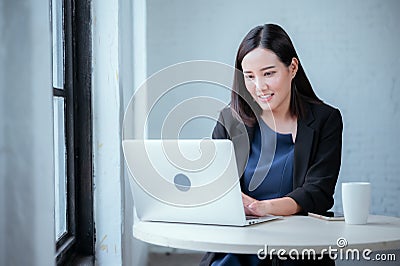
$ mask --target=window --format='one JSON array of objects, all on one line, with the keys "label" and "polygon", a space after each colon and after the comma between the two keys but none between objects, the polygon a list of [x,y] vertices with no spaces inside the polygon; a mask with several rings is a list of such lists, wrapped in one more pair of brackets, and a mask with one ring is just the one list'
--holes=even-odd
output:
[{"label": "window", "polygon": [[93,211],[92,130],[91,103],[91,31],[90,0],[51,0],[53,77],[53,110],[54,122],[55,208],[54,213],[55,221],[56,249],[56,260],[58,265],[70,264],[71,261],[89,257],[89,261],[93,262],[95,236],[94,232]]}]

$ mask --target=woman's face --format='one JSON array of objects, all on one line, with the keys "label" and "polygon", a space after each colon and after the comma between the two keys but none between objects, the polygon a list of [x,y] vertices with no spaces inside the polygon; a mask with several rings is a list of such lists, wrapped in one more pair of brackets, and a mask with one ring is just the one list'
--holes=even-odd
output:
[{"label": "woman's face", "polygon": [[264,112],[272,111],[274,113],[286,114],[289,110],[291,91],[291,83],[297,71],[298,62],[296,58],[292,58],[292,63],[288,67],[281,62],[275,53],[269,50],[262,48],[256,48],[247,54],[242,61],[242,66],[246,88],[254,99],[259,105]]}]

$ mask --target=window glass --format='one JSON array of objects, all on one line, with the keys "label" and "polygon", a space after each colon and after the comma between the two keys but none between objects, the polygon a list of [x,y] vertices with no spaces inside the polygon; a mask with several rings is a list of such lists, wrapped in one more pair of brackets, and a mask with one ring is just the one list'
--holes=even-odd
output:
[{"label": "window glass", "polygon": [[51,0],[52,10],[52,47],[53,79],[53,87],[59,89],[63,89],[64,79],[64,51],[63,46],[64,42],[63,33],[63,7],[62,0]]},{"label": "window glass", "polygon": [[65,131],[64,108],[64,98],[60,97],[53,97],[54,111],[54,151],[55,173],[55,230],[57,242],[67,231],[67,193],[66,189],[67,185],[66,172],[66,154]]}]

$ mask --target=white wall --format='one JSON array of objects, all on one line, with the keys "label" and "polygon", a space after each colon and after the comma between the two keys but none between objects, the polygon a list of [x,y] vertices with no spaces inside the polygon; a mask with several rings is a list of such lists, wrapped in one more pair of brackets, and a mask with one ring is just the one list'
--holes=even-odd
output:
[{"label": "white wall", "polygon": [[0,163],[0,265],[33,265],[42,266],[55,264],[54,207],[54,189],[52,105],[51,50],[49,1],[25,0],[21,1],[0,1]]},{"label": "white wall", "polygon": [[[122,94],[121,115],[123,115],[134,92],[147,76],[146,65],[146,0],[120,0],[119,19],[119,44],[120,90]],[[147,256],[148,248],[147,244],[134,238],[132,228],[134,221],[133,205],[134,207],[133,197],[130,186],[130,178],[127,168],[124,166],[124,175],[123,218],[123,234],[122,255],[123,265],[147,265]],[[139,111],[146,106],[139,105],[134,108]],[[135,129],[134,127],[129,129],[134,134]],[[137,120],[135,116],[134,120]]]},{"label": "white wall", "polygon": [[[147,10],[147,35],[148,73],[152,74],[169,65],[186,60],[203,59],[219,61],[233,65],[237,47],[244,36],[252,27],[266,23],[276,23],[282,25],[290,35],[295,45],[301,61],[316,92],[324,101],[338,107],[342,112],[344,120],[343,164],[335,197],[335,208],[341,209],[340,182],[355,180],[371,181],[373,186],[372,203],[372,213],[399,216],[400,188],[400,167],[397,154],[400,148],[397,134],[400,130],[400,113],[398,101],[400,100],[400,54],[398,50],[400,46],[400,17],[397,13],[400,9],[400,2],[395,0],[331,1],[322,3],[316,0],[304,1],[214,1],[210,0],[198,1],[163,1],[149,0]],[[196,136],[210,134],[212,127],[210,123],[199,128],[194,126],[186,132]],[[160,119],[153,118],[154,126],[150,128],[149,135],[156,137],[159,133]],[[170,103],[159,107],[160,113],[167,112],[174,105]],[[229,101],[221,89],[213,93],[227,102]]]},{"label": "white wall", "polygon": [[95,198],[96,250],[96,265],[147,265],[147,245],[133,238],[132,230],[133,220],[133,201],[129,183],[129,178],[124,163],[121,144],[122,124],[125,109],[134,91],[135,85],[146,78],[145,43],[145,0],[116,0],[112,1],[92,1],[93,17],[93,82],[94,170]]},{"label": "white wall", "polygon": [[93,119],[94,183],[95,188],[94,193],[96,237],[96,265],[122,265],[122,225],[123,173],[122,157],[120,145],[121,141],[120,111],[121,107],[121,97],[119,85],[119,58],[118,49],[119,45],[118,24],[118,1],[93,1],[92,5],[93,15],[93,57]]}]

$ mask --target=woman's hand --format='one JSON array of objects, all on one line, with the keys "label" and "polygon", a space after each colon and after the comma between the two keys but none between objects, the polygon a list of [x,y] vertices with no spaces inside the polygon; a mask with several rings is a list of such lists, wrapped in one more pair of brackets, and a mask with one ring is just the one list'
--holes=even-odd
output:
[{"label": "woman's hand", "polygon": [[257,200],[247,195],[242,192],[242,198],[243,204],[244,206],[248,206],[249,205],[255,201],[257,201]]},{"label": "woman's hand", "polygon": [[260,201],[256,200],[246,207],[249,213],[248,215],[259,216],[265,216],[269,214],[273,214],[271,212],[271,204],[270,200],[264,200]]},{"label": "woman's hand", "polygon": [[268,200],[262,200],[260,201],[252,198],[242,193],[242,197],[246,215],[263,216],[270,214],[275,215],[281,215],[285,216],[294,214],[300,212],[301,208],[293,199],[289,197],[285,197]]},{"label": "woman's hand", "polygon": [[242,197],[243,205],[245,212],[246,215],[255,215],[251,213],[249,212],[251,212],[248,208],[249,205],[256,201],[257,201],[257,200],[247,195],[242,192]]},{"label": "woman's hand", "polygon": [[250,215],[255,216],[257,215],[247,206],[251,205],[256,202],[260,202],[259,201],[247,195],[242,192],[242,197],[243,205],[245,212],[246,215]]}]

